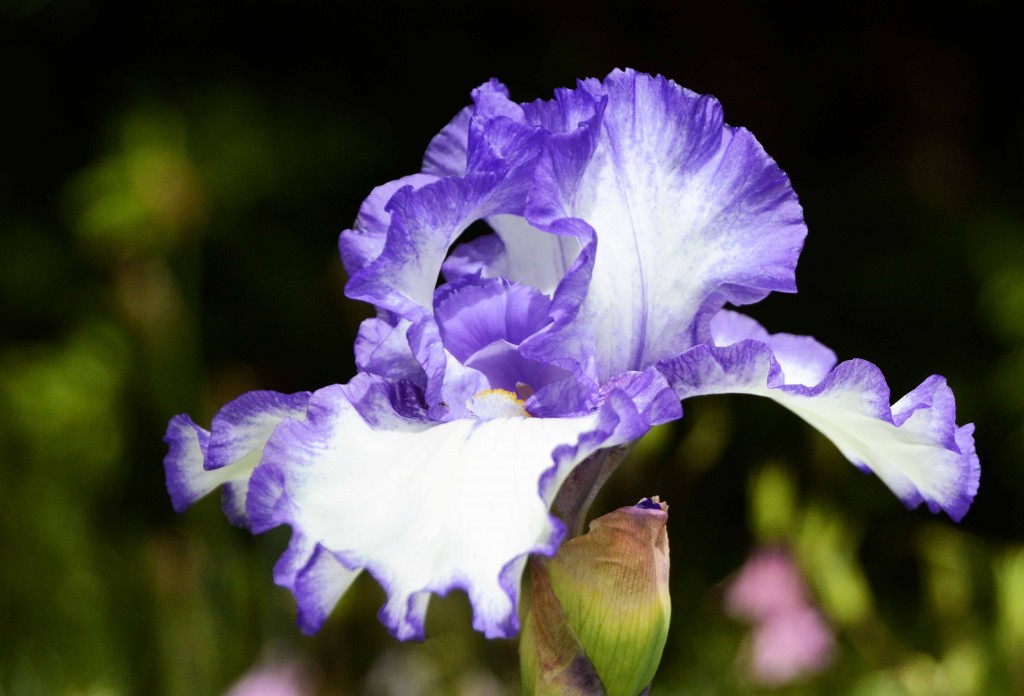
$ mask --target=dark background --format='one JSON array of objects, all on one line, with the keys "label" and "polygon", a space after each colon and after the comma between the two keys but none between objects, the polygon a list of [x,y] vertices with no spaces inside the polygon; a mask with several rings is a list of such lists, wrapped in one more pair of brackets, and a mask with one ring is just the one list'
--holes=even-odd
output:
[{"label": "dark background", "polygon": [[[840,637],[832,670],[792,687],[793,693],[907,694],[1008,692],[1024,680],[1024,523],[1018,506],[1024,486],[1024,230],[1021,189],[1024,136],[1019,50],[1020,12],[1013,3],[985,2],[954,13],[879,2],[837,11],[818,4],[555,3],[244,3],[9,0],[0,7],[4,126],[0,138],[0,493],[0,693],[217,693],[260,659],[295,659],[321,693],[390,693],[375,675],[392,664],[428,664],[438,693],[498,693],[516,686],[515,645],[472,635],[462,597],[437,602],[433,639],[414,647],[394,644],[372,617],[382,597],[371,581],[360,582],[319,637],[305,639],[292,626],[292,599],[271,584],[271,566],[287,539],[283,530],[255,540],[225,524],[212,500],[176,518],[163,491],[161,438],[168,417],[186,410],[204,425],[221,404],[247,389],[301,390],[346,381],[352,374],[351,340],[367,309],[345,299],[335,240],[372,187],[416,170],[427,142],[489,77],[499,77],[523,102],[621,66],[661,74],[722,101],[728,123],[748,127],[794,181],[810,231],[798,270],[799,295],[771,297],[750,311],[771,330],[814,335],[844,358],[863,357],[882,367],[897,399],[934,371],[947,376],[957,396],[960,423],[975,421],[984,477],[975,506],[959,527],[921,511],[907,513],[878,481],[864,478],[795,417],[758,400],[720,397],[686,404],[685,421],[653,433],[597,502],[601,512],[659,492],[672,506],[674,626],[662,672],[663,693],[758,693],[741,668],[743,627],[720,615],[718,585],[758,543],[785,543],[793,549]],[[773,475],[790,496],[767,491]],[[458,681],[479,671],[482,687]]]}]

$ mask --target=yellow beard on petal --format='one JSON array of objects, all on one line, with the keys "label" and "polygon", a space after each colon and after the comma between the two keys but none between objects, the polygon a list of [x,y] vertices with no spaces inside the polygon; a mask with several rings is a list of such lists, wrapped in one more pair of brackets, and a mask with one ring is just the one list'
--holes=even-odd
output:
[{"label": "yellow beard on petal", "polygon": [[467,403],[467,408],[478,418],[482,420],[490,420],[496,418],[518,417],[525,418],[531,417],[525,407],[525,401],[519,398],[515,393],[502,389],[488,389],[476,393]]}]

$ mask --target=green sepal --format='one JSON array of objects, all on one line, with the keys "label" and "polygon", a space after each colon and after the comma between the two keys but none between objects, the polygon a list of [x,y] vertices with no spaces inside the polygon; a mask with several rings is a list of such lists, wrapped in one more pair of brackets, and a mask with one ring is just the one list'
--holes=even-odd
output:
[{"label": "green sepal", "polygon": [[545,562],[531,558],[531,605],[525,621],[520,644],[522,688],[524,696],[607,696],[600,681],[576,634],[569,624],[551,587]]},{"label": "green sepal", "polygon": [[[644,506],[622,508],[591,522],[588,533],[564,543],[554,559],[533,562],[532,602],[521,645],[524,694],[581,694],[615,696],[637,696],[651,683],[662,655],[670,619],[670,602],[668,590],[669,553],[667,533],[667,505],[656,500]],[[598,684],[590,684],[591,673],[584,666],[596,673]]]}]

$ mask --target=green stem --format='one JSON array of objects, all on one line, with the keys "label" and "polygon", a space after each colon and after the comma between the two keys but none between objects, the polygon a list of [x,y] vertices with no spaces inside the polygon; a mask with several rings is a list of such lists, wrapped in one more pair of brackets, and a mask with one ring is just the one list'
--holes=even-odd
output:
[{"label": "green stem", "polygon": [[552,506],[552,510],[565,524],[568,532],[567,539],[575,538],[584,532],[587,513],[590,506],[603,486],[632,449],[635,443],[630,443],[623,446],[600,450],[576,467],[563,484]]}]

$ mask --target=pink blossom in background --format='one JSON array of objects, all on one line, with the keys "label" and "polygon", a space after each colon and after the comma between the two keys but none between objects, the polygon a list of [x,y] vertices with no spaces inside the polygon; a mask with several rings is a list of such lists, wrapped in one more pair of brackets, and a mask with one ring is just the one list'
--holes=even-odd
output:
[{"label": "pink blossom in background", "polygon": [[752,636],[751,655],[751,672],[756,681],[768,685],[781,685],[794,680],[805,674],[821,671],[830,664],[834,645],[834,637],[820,613],[811,607],[791,609],[778,613],[755,625]]},{"label": "pink blossom in background", "polygon": [[727,613],[754,625],[747,658],[751,675],[759,683],[775,686],[787,683],[805,675],[820,671],[830,664],[834,646],[834,636],[822,615],[812,604],[807,586],[790,554],[783,549],[768,549],[755,551],[727,587],[724,602]]},{"label": "pink blossom in background", "polygon": [[767,548],[756,551],[747,561],[727,588],[725,599],[726,610],[732,616],[754,622],[766,619],[772,615],[806,606],[809,602],[806,585],[790,555],[785,549]]}]

